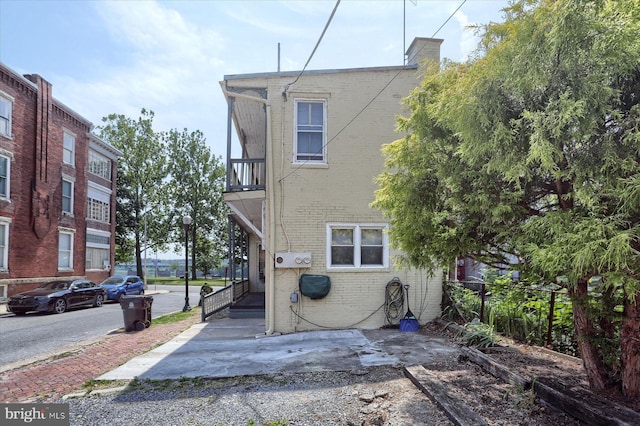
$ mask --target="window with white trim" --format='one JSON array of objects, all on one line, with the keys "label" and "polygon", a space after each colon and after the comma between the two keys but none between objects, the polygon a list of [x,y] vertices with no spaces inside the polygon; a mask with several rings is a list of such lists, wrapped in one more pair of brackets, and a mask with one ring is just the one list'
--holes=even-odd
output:
[{"label": "window with white trim", "polygon": [[63,142],[63,162],[67,164],[74,165],[75,163],[74,159],[75,155],[74,156],[75,150],[75,135],[67,131],[64,131]]},{"label": "window with white trim", "polygon": [[62,210],[63,214],[69,214],[69,215],[73,214],[74,183],[72,179],[62,178]]},{"label": "window with white trim", "polygon": [[95,151],[89,150],[88,160],[89,160],[88,168],[89,172],[93,174],[108,180],[111,180],[111,160]]},{"label": "window with white trim", "polygon": [[326,106],[327,104],[325,100],[318,100],[296,99],[294,103],[295,105],[294,119],[295,123],[294,146],[294,162],[317,163],[327,163],[327,158],[326,141],[327,137],[326,132]]},{"label": "window with white trim", "polygon": [[86,264],[85,266],[87,270],[92,269],[106,269],[110,264],[110,238],[111,234],[108,232],[95,229],[87,229],[86,244]]},{"label": "window with white trim", "polygon": [[58,270],[73,270],[73,245],[74,231],[70,230],[64,230],[60,229],[59,233],[58,266]]},{"label": "window with white trim", "polygon": [[0,134],[7,137],[11,137],[12,131],[12,113],[13,99],[0,93]]},{"label": "window with white trim", "polygon": [[388,267],[389,260],[388,236],[386,230],[389,226],[385,224],[327,224],[327,256],[329,268],[379,268]]},{"label": "window with white trim", "polygon": [[11,220],[7,218],[0,218],[0,270],[4,271],[8,271],[8,261],[9,239],[9,227]]},{"label": "window with white trim", "polygon": [[104,223],[110,223],[110,216],[111,212],[110,205],[110,194],[104,191],[89,187],[87,197],[87,219],[89,219]]},{"label": "window with white trim", "polygon": [[11,159],[8,157],[0,155],[0,198],[6,199],[10,198],[10,177]]}]

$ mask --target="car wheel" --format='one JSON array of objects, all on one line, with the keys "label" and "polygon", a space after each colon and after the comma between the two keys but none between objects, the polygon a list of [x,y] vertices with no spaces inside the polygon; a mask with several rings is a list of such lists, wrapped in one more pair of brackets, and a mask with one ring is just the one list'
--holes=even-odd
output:
[{"label": "car wheel", "polygon": [[96,294],[95,300],[93,306],[96,307],[101,307],[103,304],[104,300],[104,296],[100,294],[98,294],[97,296]]},{"label": "car wheel", "polygon": [[67,304],[65,300],[63,299],[57,299],[54,303],[54,312],[58,314],[64,313],[65,312],[67,308]]}]

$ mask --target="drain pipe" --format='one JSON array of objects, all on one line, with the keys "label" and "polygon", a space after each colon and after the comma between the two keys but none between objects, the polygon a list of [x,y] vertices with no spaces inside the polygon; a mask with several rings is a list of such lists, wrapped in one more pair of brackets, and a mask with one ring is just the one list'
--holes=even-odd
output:
[{"label": "drain pipe", "polygon": [[[267,232],[269,257],[272,258],[275,252],[275,193],[274,169],[273,162],[273,152],[271,120],[271,106],[269,101],[266,105],[267,127],[266,131],[267,137],[267,157],[265,161],[268,173],[267,186],[267,190],[269,223]],[[268,298],[267,307],[267,329],[265,333],[267,335],[273,334],[275,330],[275,267],[272,260],[269,264],[269,276],[267,294]]]}]

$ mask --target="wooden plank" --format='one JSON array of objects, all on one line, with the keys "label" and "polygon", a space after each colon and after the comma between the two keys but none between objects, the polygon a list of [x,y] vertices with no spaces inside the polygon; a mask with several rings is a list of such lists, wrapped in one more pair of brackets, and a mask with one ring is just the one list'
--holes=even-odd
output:
[{"label": "wooden plank", "polygon": [[438,405],[445,413],[450,420],[457,426],[484,426],[489,424],[483,418],[473,411],[465,404],[453,397],[440,382],[423,367],[419,365],[404,368],[405,374],[417,387]]},{"label": "wooden plank", "polygon": [[559,391],[539,381],[529,381],[510,371],[504,366],[496,362],[490,357],[475,349],[469,348],[461,348],[462,354],[494,376],[514,385],[519,385],[528,390],[533,386],[534,394],[548,404],[579,420],[584,423],[594,426],[635,426],[640,425],[640,414],[610,401],[604,403],[594,398],[584,402],[573,397],[565,390]]},{"label": "wooden plank", "polygon": [[534,381],[533,384],[534,393],[549,404],[589,425],[596,426],[635,426],[640,425],[640,415],[636,412],[608,401],[607,400],[606,404],[594,399],[585,402],[576,399],[569,395],[564,391],[561,392],[541,382]]},{"label": "wooden plank", "polygon": [[466,347],[462,347],[461,350],[462,355],[479,365],[489,373],[505,382],[516,386],[520,386],[525,390],[531,389],[531,382],[510,371],[500,364],[496,362],[489,356],[475,349]]}]

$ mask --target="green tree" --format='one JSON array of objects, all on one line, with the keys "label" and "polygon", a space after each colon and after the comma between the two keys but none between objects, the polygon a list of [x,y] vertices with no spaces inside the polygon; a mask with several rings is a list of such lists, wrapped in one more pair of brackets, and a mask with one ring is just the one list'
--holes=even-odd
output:
[{"label": "green tree", "polygon": [[157,213],[162,210],[162,185],[167,173],[164,162],[165,148],[161,138],[153,129],[154,112],[142,109],[140,117],[135,120],[120,114],[112,114],[102,119],[103,125],[98,127],[100,137],[124,153],[118,162],[118,186],[116,212],[117,226],[116,230],[117,252],[120,260],[130,259],[132,250],[137,266],[137,274],[143,276],[142,252],[153,244],[159,249],[167,244],[164,223],[157,218]]},{"label": "green tree", "polygon": [[524,278],[557,282],[568,289],[574,307],[574,326],[581,355],[591,387],[601,392],[616,384],[626,396],[640,397],[640,254],[640,43],[640,1],[520,0],[505,8],[505,22],[482,27],[483,41],[476,57],[463,64],[445,63],[439,72],[433,70],[406,100],[411,116],[399,119],[399,129],[408,136],[385,147],[386,171],[380,175],[375,204],[392,219],[391,241],[406,252],[408,262],[425,267],[448,266],[457,255],[466,255],[493,266],[504,262],[507,253],[518,257]]},{"label": "green tree", "polygon": [[[169,177],[166,188],[167,194],[171,201],[171,208],[165,210],[166,222],[172,224],[168,232],[173,235],[172,241],[184,242],[182,217],[187,214],[193,219],[190,228],[191,258],[190,265],[203,265],[198,261],[198,257],[212,258],[214,264],[219,264],[226,251],[225,237],[227,209],[221,194],[224,189],[225,169],[219,157],[214,156],[206,145],[203,133],[197,130],[190,133],[186,128],[181,133],[175,128],[164,134],[170,160],[168,165]],[[192,279],[196,280],[196,267],[191,270]]]}]

